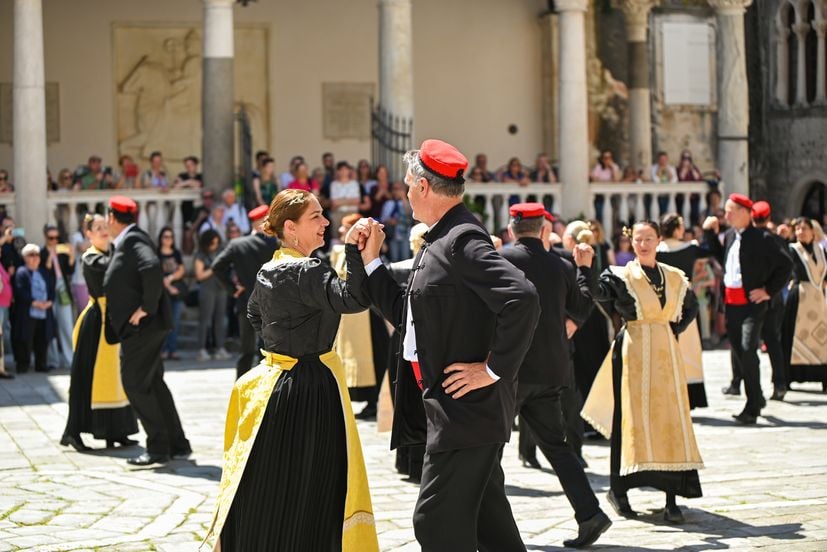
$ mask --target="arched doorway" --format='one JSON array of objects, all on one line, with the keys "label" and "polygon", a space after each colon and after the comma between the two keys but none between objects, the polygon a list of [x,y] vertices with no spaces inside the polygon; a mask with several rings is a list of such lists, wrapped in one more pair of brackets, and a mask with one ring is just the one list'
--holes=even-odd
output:
[{"label": "arched doorway", "polygon": [[801,206],[800,215],[815,219],[823,224],[825,221],[825,214],[827,214],[827,184],[817,181],[810,184]]}]

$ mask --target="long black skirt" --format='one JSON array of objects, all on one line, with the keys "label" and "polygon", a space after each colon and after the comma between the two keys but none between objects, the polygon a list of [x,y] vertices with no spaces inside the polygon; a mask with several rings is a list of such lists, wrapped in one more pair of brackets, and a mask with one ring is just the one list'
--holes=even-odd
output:
[{"label": "long black skirt", "polygon": [[283,552],[316,552],[341,551],[345,501],[347,489],[347,460],[345,422],[337,383],[329,368],[317,358],[301,360],[290,370],[281,375],[268,402],[263,418],[221,535],[222,552],[265,550]]},{"label": "long black skirt", "polygon": [[623,367],[622,358],[622,340],[625,335],[625,330],[618,333],[612,355],[614,404],[610,454],[610,486],[616,495],[625,494],[630,488],[649,487],[668,493],[690,498],[702,497],[702,492],[699,477],[697,470],[672,471],[642,471],[624,476],[620,476],[620,463],[622,440],[621,429],[622,419],[621,394],[621,380]]},{"label": "long black skirt", "polygon": [[795,365],[791,364],[793,342],[796,330],[796,320],[798,312],[799,298],[799,288],[796,284],[790,289],[787,299],[782,327],[782,345],[785,357],[787,383],[796,382],[820,382],[827,386],[827,365]]},{"label": "long black skirt", "polygon": [[102,311],[97,303],[86,311],[81,320],[78,332],[78,340],[72,362],[68,403],[69,413],[64,433],[68,435],[78,435],[82,433],[91,433],[96,439],[119,440],[138,432],[137,420],[132,407],[128,405],[120,408],[91,409],[92,385],[99,342],[102,329]]}]

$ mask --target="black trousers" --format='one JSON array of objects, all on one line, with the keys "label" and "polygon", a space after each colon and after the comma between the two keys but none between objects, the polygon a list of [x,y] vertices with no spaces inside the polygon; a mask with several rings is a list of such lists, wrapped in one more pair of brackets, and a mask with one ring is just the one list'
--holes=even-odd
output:
[{"label": "black trousers", "polygon": [[[517,394],[517,410],[520,414],[521,423],[525,424],[542,452],[551,464],[575,513],[576,520],[581,523],[599,513],[599,505],[574,448],[567,441],[566,424],[563,409],[562,397],[564,388],[550,386],[539,384],[519,384]],[[521,424],[521,434],[524,430]]]},{"label": "black trousers", "polygon": [[767,301],[759,304],[751,303],[742,306],[736,305],[726,305],[726,325],[731,348],[731,360],[733,376],[733,385],[739,385],[740,379],[743,378],[747,399],[745,409],[747,413],[758,416],[761,410],[766,404],[761,390],[758,350],[762,329],[769,305]]},{"label": "black trousers", "polygon": [[500,464],[504,444],[493,444],[466,449],[434,453],[426,453],[419,496],[414,511],[413,522],[415,535],[424,552],[522,552],[526,550],[521,538],[505,493],[503,471]]},{"label": "black trousers", "polygon": [[787,382],[786,367],[786,362],[782,342],[782,327],[785,311],[784,301],[780,292],[774,296],[770,302],[761,332],[761,338],[766,346],[772,369],[772,379],[774,386],[781,387],[786,387]]},{"label": "black trousers", "polygon": [[190,445],[184,434],[172,395],[164,381],[164,367],[161,358],[161,349],[168,332],[158,317],[154,317],[138,333],[122,341],[120,358],[123,387],[130,402],[143,426],[147,436],[146,451],[151,454],[172,454],[190,449]]},{"label": "black trousers", "polygon": [[31,365],[31,358],[32,352],[34,352],[35,362],[35,369],[38,371],[46,370],[48,345],[46,338],[46,320],[31,319],[31,341],[15,339],[12,342],[14,356],[16,363],[16,373],[22,373],[27,372]]},{"label": "black trousers", "polygon": [[236,366],[237,378],[241,377],[253,367],[254,361],[258,356],[258,349],[257,351],[258,340],[256,332],[247,318],[246,305],[242,312],[238,312],[237,316],[239,329],[240,355],[237,361]]}]

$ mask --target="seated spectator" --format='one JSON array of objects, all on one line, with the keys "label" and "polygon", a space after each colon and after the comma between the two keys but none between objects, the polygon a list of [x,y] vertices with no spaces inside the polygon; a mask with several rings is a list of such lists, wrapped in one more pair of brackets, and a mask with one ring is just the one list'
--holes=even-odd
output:
[{"label": "seated spectator", "polygon": [[142,174],[141,181],[141,187],[145,188],[166,190],[169,185],[161,151],[155,151],[150,154],[150,168]]},{"label": "seated spectator", "polygon": [[188,289],[185,280],[186,270],[181,252],[175,246],[175,236],[171,227],[167,226],[160,230],[157,246],[163,277],[164,288],[170,300],[172,315],[172,330],[167,336],[162,349],[162,353],[165,359],[172,360],[178,360],[177,351],[177,338],[179,333],[181,313],[186,300]]},{"label": "seated spectator", "polygon": [[55,282],[48,272],[40,267],[41,260],[40,247],[29,242],[21,251],[25,264],[14,273],[14,304],[12,324],[12,338],[17,374],[26,373],[30,368],[32,351],[35,358],[35,372],[48,372],[51,368],[46,365],[48,345],[54,335],[54,322],[52,308],[55,298]]},{"label": "seated spectator", "polygon": [[674,183],[678,182],[678,176],[674,167],[669,164],[668,154],[661,150],[657,155],[657,161],[651,168],[651,178],[654,183]]},{"label": "seated spectator", "polygon": [[482,178],[481,182],[490,182],[495,181],[495,174],[488,169],[488,160],[487,155],[483,153],[476,154],[474,169],[480,169],[482,174]]},{"label": "seated spectator", "polygon": [[393,199],[393,195],[389,179],[389,173],[386,165],[378,165],[375,172],[376,184],[370,193],[371,207],[370,212],[366,214],[376,220],[381,220],[384,206],[387,202]]},{"label": "seated spectator", "polygon": [[253,178],[252,183],[255,199],[258,205],[270,205],[273,199],[280,189],[278,181],[275,172],[275,160],[271,157],[267,157],[262,160],[260,172],[258,176]]},{"label": "seated spectator", "polygon": [[226,241],[225,207],[223,203],[215,205],[206,220],[200,225],[198,233],[199,235],[211,229],[216,231],[222,239],[222,241]]},{"label": "seated spectator", "polygon": [[385,225],[384,229],[389,250],[389,255],[391,262],[396,262],[410,258],[410,230],[413,225],[413,212],[407,197],[407,186],[401,182],[394,182],[393,187],[393,198],[385,202],[383,208],[380,220]]},{"label": "seated spectator", "polygon": [[95,154],[89,157],[87,165],[79,168],[75,173],[75,180],[74,189],[80,191],[95,190],[99,190],[111,188],[113,184],[113,177],[111,167],[103,167],[101,158]]},{"label": "seated spectator", "polygon": [[522,186],[527,186],[530,182],[529,175],[524,169],[518,157],[512,157],[509,161],[507,166],[501,177],[501,181],[505,183],[516,183]]},{"label": "seated spectator", "polygon": [[320,184],[309,177],[309,170],[306,163],[302,162],[297,165],[295,172],[295,180],[288,185],[288,189],[301,189],[312,193],[318,196],[320,191]]},{"label": "seated spectator", "polygon": [[622,179],[621,170],[617,163],[614,161],[612,152],[608,150],[604,150],[598,159],[590,174],[590,182],[620,182]]},{"label": "seated spectator", "polygon": [[554,171],[551,165],[548,155],[544,153],[540,153],[537,157],[534,170],[530,173],[530,179],[532,182],[543,183],[556,183],[557,179]]},{"label": "seated spectator", "polygon": [[699,182],[703,180],[703,177],[701,172],[693,162],[691,152],[688,150],[683,150],[680,161],[676,169],[678,181]]},{"label": "seated spectator", "polygon": [[194,156],[188,156],[183,161],[185,170],[178,175],[174,183],[174,187],[181,188],[199,189],[203,187],[203,178],[202,173],[199,172],[199,159]]},{"label": "seated spectator", "polygon": [[357,163],[356,170],[356,179],[360,186],[364,189],[367,194],[370,194],[376,184],[376,181],[373,177],[371,165],[367,160],[362,159]]},{"label": "seated spectator", "polygon": [[[218,233],[213,230],[208,230],[201,235],[199,242],[199,251],[195,254],[194,265],[194,272],[196,280],[199,284],[199,296],[198,361],[205,361],[213,358],[217,360],[226,360],[231,357],[224,347],[226,336],[227,293],[223,285],[213,273],[212,264],[220,249],[222,242]],[[211,330],[214,337],[215,350],[212,356],[207,352],[207,337]]]},{"label": "seated spectator", "polygon": [[[236,201],[236,195],[234,189],[226,189],[222,195],[224,211],[223,222],[225,226],[230,220],[234,221],[245,235],[250,232],[250,226],[246,210],[243,205]],[[222,235],[222,241],[226,241],[226,235]]]},{"label": "seated spectator", "polygon": [[64,168],[59,171],[57,180],[55,183],[55,187],[54,191],[65,192],[72,191],[73,186],[72,183],[72,172],[68,168]]},{"label": "seated spectator", "polygon": [[11,182],[9,177],[9,173],[4,169],[0,169],[0,193],[9,193],[14,192],[14,187]]},{"label": "seated spectator", "polygon": [[138,166],[130,155],[121,155],[118,162],[119,168],[119,172],[114,179],[116,183],[115,186],[116,189],[134,189],[140,187],[140,182],[138,178],[140,171]]},{"label": "seated spectator", "polygon": [[283,190],[288,187],[291,182],[295,179],[295,171],[298,165],[305,161],[303,156],[295,156],[290,160],[289,170],[282,173],[279,177],[279,182]]}]

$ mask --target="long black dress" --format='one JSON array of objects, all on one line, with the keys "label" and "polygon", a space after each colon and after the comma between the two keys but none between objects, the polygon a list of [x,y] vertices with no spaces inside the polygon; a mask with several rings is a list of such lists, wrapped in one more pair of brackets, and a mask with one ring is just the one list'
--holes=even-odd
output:
[{"label": "long black dress", "polygon": [[136,416],[130,405],[111,408],[92,408],[92,392],[96,363],[104,370],[111,366],[100,364],[118,362],[117,345],[104,344],[105,350],[100,347],[103,318],[102,305],[104,301],[103,280],[109,260],[109,256],[91,247],[82,257],[83,275],[89,291],[91,305],[81,314],[76,324],[77,330],[77,339],[72,364],[68,404],[69,414],[64,434],[74,436],[83,433],[90,433],[97,439],[116,441],[122,440],[138,431]]},{"label": "long black dress", "polygon": [[[275,260],[262,266],[248,305],[248,316],[253,326],[260,334],[268,355],[296,361],[290,368],[284,368],[271,393],[220,536],[222,551],[272,550],[282,552],[321,552],[342,550],[348,488],[348,439],[342,396],[333,371],[333,362],[341,368],[341,361],[331,352],[342,314],[365,311],[368,300],[361,294],[358,279],[351,276],[344,282],[330,266],[285,248],[276,252]],[[261,364],[238,380],[235,387],[247,391],[248,382],[261,375]],[[348,247],[348,263],[361,262],[358,250]],[[347,402],[347,415],[352,416]]]}]

